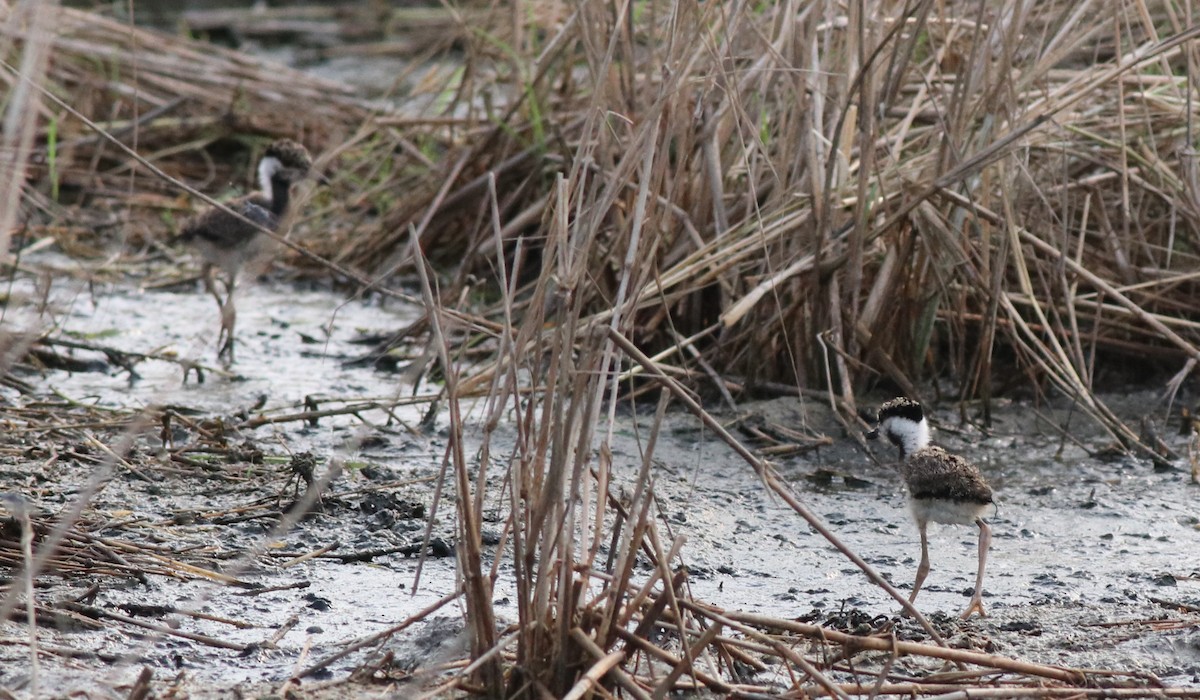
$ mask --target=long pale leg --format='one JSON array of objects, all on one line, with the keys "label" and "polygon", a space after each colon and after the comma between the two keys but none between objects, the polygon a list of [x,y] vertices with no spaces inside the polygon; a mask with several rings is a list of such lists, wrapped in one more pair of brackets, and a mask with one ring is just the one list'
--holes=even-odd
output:
[{"label": "long pale leg", "polygon": [[205,263],[201,273],[205,288],[215,299],[219,307],[223,307],[223,300],[217,290],[215,283],[215,267],[209,263]]},{"label": "long pale leg", "polygon": [[921,587],[930,569],[928,554],[927,535],[927,521],[920,520],[917,522],[919,530],[921,543],[921,559],[912,591],[909,598],[910,603],[914,602]]},{"label": "long pale leg", "polygon": [[218,357],[223,358],[232,363],[234,359],[234,332],[236,320],[236,309],[234,303],[234,297],[236,276],[230,276],[226,283],[227,296],[221,304],[222,325],[218,341],[219,348]]},{"label": "long pale leg", "polygon": [[236,319],[236,310],[233,306],[233,278],[222,278],[226,293],[224,298],[218,290],[215,279],[216,275],[216,267],[207,262],[202,269],[202,276],[205,288],[213,297],[216,301],[221,314],[221,327],[218,339],[218,358],[222,358],[228,353],[228,360],[232,362],[233,325]]},{"label": "long pale leg", "polygon": [[983,580],[991,537],[990,526],[980,518],[975,521],[980,529],[978,552],[978,567],[976,584],[972,598],[967,608],[961,615],[961,619],[966,619],[976,612],[982,617],[987,617],[981,600]]}]

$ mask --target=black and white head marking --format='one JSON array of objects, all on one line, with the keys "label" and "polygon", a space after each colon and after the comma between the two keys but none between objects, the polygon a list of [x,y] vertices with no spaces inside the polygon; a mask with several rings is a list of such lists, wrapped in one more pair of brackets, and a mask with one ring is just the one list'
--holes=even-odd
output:
[{"label": "black and white head marking", "polygon": [[887,402],[879,408],[877,428],[868,434],[868,438],[878,437],[882,433],[893,444],[900,448],[903,458],[907,458],[930,443],[930,431],[921,404],[911,399],[900,397]]}]

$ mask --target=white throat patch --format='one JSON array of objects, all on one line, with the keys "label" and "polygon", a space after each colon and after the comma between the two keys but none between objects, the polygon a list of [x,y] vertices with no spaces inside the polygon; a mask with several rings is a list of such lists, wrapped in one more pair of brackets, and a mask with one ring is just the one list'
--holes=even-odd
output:
[{"label": "white throat patch", "polygon": [[923,418],[918,423],[906,418],[893,417],[886,420],[888,425],[882,426],[885,434],[898,440],[906,457],[929,445],[930,441],[930,433],[927,421]]},{"label": "white throat patch", "polygon": [[274,156],[268,156],[261,159],[258,168],[258,177],[260,190],[268,199],[272,199],[273,194],[271,182],[271,178],[283,168],[282,162]]}]

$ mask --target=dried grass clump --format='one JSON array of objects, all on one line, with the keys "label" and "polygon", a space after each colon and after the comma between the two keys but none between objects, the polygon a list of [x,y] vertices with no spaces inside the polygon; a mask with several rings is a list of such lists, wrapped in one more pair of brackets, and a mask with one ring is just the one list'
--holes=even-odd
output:
[{"label": "dried grass clump", "polygon": [[[1078,3],[797,3],[762,5],[657,3],[627,8],[583,2],[554,27],[531,29],[505,44],[478,28],[460,81],[447,87],[443,123],[397,117],[380,123],[412,140],[439,137],[437,159],[395,179],[381,228],[332,243],[343,263],[391,272],[412,261],[408,230],[416,228],[428,256],[456,275],[444,298],[459,298],[475,272],[493,276],[500,259],[522,254],[514,309],[525,309],[539,278],[561,262],[543,250],[548,227],[569,225],[571,245],[558,255],[589,260],[585,277],[556,280],[552,295],[576,300],[585,327],[621,317],[621,329],[680,373],[700,378],[705,364],[740,387],[779,382],[831,389],[852,405],[856,390],[880,379],[913,395],[930,375],[954,380],[959,397],[988,397],[1022,384],[1072,395],[1128,445],[1137,441],[1091,394],[1106,361],[1152,357],[1173,371],[1200,357],[1194,297],[1200,186],[1194,170],[1191,66],[1196,32],[1169,3],[1134,3],[1100,14]],[[526,26],[524,13],[516,11],[497,26]],[[497,107],[497,93],[513,97]]]},{"label": "dried grass clump", "polygon": [[[36,134],[31,155],[26,159],[20,211],[12,223],[24,239],[50,235],[70,252],[91,252],[79,239],[94,242],[114,238],[152,243],[173,236],[177,222],[193,210],[176,183],[163,179],[163,173],[216,197],[226,193],[229,185],[250,186],[253,162],[264,144],[283,136],[299,139],[320,152],[342,142],[366,117],[367,111],[353,98],[347,88],[229,50],[182,40],[126,25],[98,14],[46,6],[39,11],[45,22],[37,25],[24,21],[17,11],[0,10],[0,87],[12,95],[31,88],[32,98],[21,108],[20,123],[34,127]],[[35,72],[22,54],[40,42],[46,45],[45,71]],[[113,140],[138,153],[158,174],[132,160]]]}]

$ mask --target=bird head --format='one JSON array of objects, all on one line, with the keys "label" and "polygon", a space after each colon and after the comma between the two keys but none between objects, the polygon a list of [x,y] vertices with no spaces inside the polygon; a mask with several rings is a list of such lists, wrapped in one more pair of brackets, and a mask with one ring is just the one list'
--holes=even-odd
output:
[{"label": "bird head", "polygon": [[312,167],[312,159],[306,148],[299,143],[290,139],[280,139],[269,145],[259,163],[258,173],[261,188],[265,191],[271,191],[271,181],[282,181],[289,184],[298,182],[308,176]]},{"label": "bird head", "polygon": [[877,439],[882,434],[906,456],[929,444],[929,428],[920,403],[904,397],[899,397],[883,404],[879,409],[875,428],[864,435],[868,439]]}]

